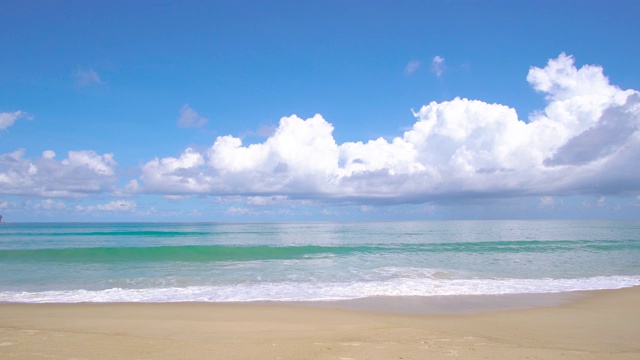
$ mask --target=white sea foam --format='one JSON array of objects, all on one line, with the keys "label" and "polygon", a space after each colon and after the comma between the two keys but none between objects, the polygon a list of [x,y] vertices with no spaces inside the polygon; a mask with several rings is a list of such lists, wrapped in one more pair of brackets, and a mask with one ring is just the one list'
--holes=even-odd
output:
[{"label": "white sea foam", "polygon": [[423,278],[430,279],[448,279],[469,277],[468,275],[460,271],[414,267],[405,267],[385,266],[387,267],[382,267],[372,270],[372,272],[383,277],[394,278],[398,278],[419,279]]},{"label": "white sea foam", "polygon": [[570,279],[455,279],[405,278],[386,281],[378,281],[351,283],[344,282],[334,283],[302,283],[292,282],[270,283],[255,283],[215,286],[201,286],[131,289],[116,288],[93,291],[80,289],[76,290],[27,292],[4,291],[0,292],[0,302],[46,303],[51,302],[67,303],[86,302],[237,302],[260,301],[314,301],[341,300],[380,296],[426,296],[459,295],[489,295],[547,293],[557,293],[589,290],[612,289],[640,286],[640,276],[602,276],[597,277]]}]

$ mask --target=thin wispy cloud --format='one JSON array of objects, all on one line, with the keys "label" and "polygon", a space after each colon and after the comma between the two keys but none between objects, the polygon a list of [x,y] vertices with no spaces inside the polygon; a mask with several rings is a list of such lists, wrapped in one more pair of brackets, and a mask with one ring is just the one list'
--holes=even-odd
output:
[{"label": "thin wispy cloud", "polygon": [[33,205],[33,209],[38,210],[48,210],[55,209],[59,210],[67,208],[66,207],[65,203],[61,201],[57,201],[50,199],[46,199],[41,201],[34,204]]},{"label": "thin wispy cloud", "polygon": [[177,121],[177,126],[184,128],[199,128],[204,126],[208,121],[208,119],[199,115],[198,113],[187,104],[185,104],[181,109]]},{"label": "thin wispy cloud", "polygon": [[20,119],[21,118],[30,119],[33,117],[32,116],[25,112],[21,111],[15,111],[13,112],[6,112],[0,113],[0,130],[2,130],[6,129],[14,124],[16,120]]},{"label": "thin wispy cloud", "polygon": [[413,73],[418,70],[421,65],[421,62],[417,60],[412,60],[406,65],[404,70],[405,74],[409,75]]},{"label": "thin wispy cloud", "polygon": [[136,211],[137,204],[135,201],[125,200],[116,200],[103,204],[91,205],[87,206],[77,205],[73,208],[77,212],[87,213],[100,212],[127,212],[132,213]]},{"label": "thin wispy cloud", "polygon": [[135,201],[121,200],[115,200],[117,201],[112,201],[106,204],[99,204],[95,207],[99,210],[108,211],[134,211],[137,205]]},{"label": "thin wispy cloud", "polygon": [[432,62],[431,67],[432,72],[438,77],[441,77],[444,72],[446,68],[445,62],[445,58],[442,57],[438,55],[437,55],[433,58]]},{"label": "thin wispy cloud", "polygon": [[103,82],[99,75],[95,70],[91,69],[77,69],[74,75],[76,81],[76,85],[81,86],[98,85],[103,84]]},{"label": "thin wispy cloud", "polygon": [[604,196],[600,196],[594,201],[583,201],[580,206],[583,209],[589,209],[593,208],[604,207],[606,204],[606,199]]},{"label": "thin wispy cloud", "polygon": [[540,208],[554,208],[556,205],[556,203],[555,199],[551,196],[542,196],[544,197],[540,198],[539,205]]}]

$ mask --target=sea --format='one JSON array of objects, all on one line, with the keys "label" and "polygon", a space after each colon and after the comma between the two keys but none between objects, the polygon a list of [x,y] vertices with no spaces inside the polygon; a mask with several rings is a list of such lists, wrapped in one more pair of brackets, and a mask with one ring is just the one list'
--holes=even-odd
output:
[{"label": "sea", "polygon": [[243,302],[262,301],[315,302],[383,297],[441,297],[465,295],[544,294],[631,287],[640,285],[640,221],[447,221],[377,222],[241,223],[0,223],[0,302],[26,303],[129,302]]}]

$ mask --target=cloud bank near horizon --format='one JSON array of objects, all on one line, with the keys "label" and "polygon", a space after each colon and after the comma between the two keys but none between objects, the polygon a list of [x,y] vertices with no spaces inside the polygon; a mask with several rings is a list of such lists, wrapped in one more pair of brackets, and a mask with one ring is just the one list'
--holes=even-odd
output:
[{"label": "cloud bank near horizon", "polygon": [[50,150],[44,151],[40,158],[32,159],[25,158],[25,149],[20,149],[7,154],[0,154],[0,193],[7,195],[68,198],[81,197],[115,191],[117,182],[116,169],[117,165],[111,153],[100,155],[91,150],[77,151],[69,151],[66,158],[59,161],[55,159],[56,153]]},{"label": "cloud bank near horizon", "polygon": [[623,90],[610,84],[601,67],[589,65],[576,69],[573,58],[563,53],[542,68],[531,67],[526,79],[534,89],[544,94],[548,102],[544,110],[532,114],[526,122],[518,118],[516,111],[508,106],[461,98],[425,105],[414,113],[417,120],[411,129],[391,140],[380,138],[367,141],[337,144],[332,135],[334,127],[319,114],[305,120],[294,115],[282,118],[274,134],[261,143],[243,145],[242,139],[231,135],[221,136],[206,150],[188,148],[178,157],[155,158],[142,166],[141,191],[161,194],[270,195],[285,195],[292,198],[343,201],[404,203],[463,197],[504,197],[534,195],[616,194],[637,191],[640,178],[636,155],[640,147],[638,128],[640,124],[640,94],[634,90]]},{"label": "cloud bank near horizon", "polygon": [[[637,195],[640,189],[640,93],[635,90],[623,90],[611,84],[600,66],[587,65],[576,69],[573,57],[562,53],[542,68],[531,67],[526,78],[532,87],[546,97],[547,106],[523,121],[510,106],[457,97],[449,101],[428,103],[413,113],[417,120],[411,129],[390,140],[382,138],[337,144],[333,136],[333,126],[319,114],[307,119],[292,115],[281,119],[277,128],[264,142],[244,145],[241,138],[230,135],[217,137],[210,147],[203,149],[188,147],[178,157],[157,157],[141,165],[140,176],[121,189],[117,188],[116,163],[112,154],[99,155],[92,151],[70,151],[67,158],[57,161],[54,153],[45,151],[40,159],[25,159],[23,149],[0,156],[0,193],[7,194],[52,197],[76,197],[108,192],[114,196],[141,193],[156,194],[178,198],[188,195],[239,196],[250,198],[276,196],[281,199],[317,200],[330,203],[392,204],[455,201],[462,198],[502,198],[526,196],[599,195]],[[206,121],[189,119],[188,124],[198,125]]]}]

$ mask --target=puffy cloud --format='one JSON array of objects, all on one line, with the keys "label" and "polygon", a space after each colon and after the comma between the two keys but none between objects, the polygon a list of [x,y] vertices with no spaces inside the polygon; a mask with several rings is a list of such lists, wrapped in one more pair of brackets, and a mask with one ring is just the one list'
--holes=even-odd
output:
[{"label": "puffy cloud", "polygon": [[[96,174],[108,176],[114,175],[114,168],[116,164],[111,153],[102,155],[98,155],[92,151],[69,151],[67,159],[62,160],[61,165],[71,169],[87,169]],[[50,155],[50,153],[46,153],[45,156]]]},{"label": "puffy cloud", "polygon": [[43,152],[42,157],[30,160],[24,157],[24,150],[19,150],[6,154],[0,154],[0,193],[8,195],[24,195],[50,197],[75,197],[104,192],[113,189],[117,180],[115,172],[116,163],[112,154],[99,155],[92,151],[70,151],[65,159],[59,162],[55,160],[55,152],[48,150]]},{"label": "puffy cloud", "polygon": [[[169,195],[208,194],[223,196],[283,196],[289,199],[312,199],[340,202],[420,203],[474,197],[504,197],[534,195],[544,196],[574,194],[621,194],[640,190],[640,135],[640,94],[634,90],[622,90],[610,84],[601,67],[589,65],[576,69],[573,57],[562,54],[542,68],[531,67],[527,79],[535,89],[545,94],[548,103],[545,109],[535,113],[526,121],[519,119],[515,109],[504,105],[460,98],[427,104],[414,113],[416,121],[412,128],[396,138],[337,144],[332,134],[334,127],[320,115],[304,120],[294,115],[282,118],[274,132],[264,142],[244,145],[242,139],[229,135],[218,137],[210,148],[201,151],[188,147],[180,156],[152,160],[142,166],[142,191]],[[436,63],[444,66],[444,59],[437,56]]]},{"label": "puffy cloud", "polygon": [[306,120],[301,119],[295,116],[282,118],[274,134],[263,143],[243,146],[241,139],[230,136],[219,137],[205,155],[207,158],[208,172],[215,175],[208,191],[230,194],[246,193],[267,194],[280,192],[287,187],[293,193],[322,192],[337,176],[339,149],[332,136],[333,127],[318,115]]},{"label": "puffy cloud", "polygon": [[421,65],[421,62],[417,60],[412,60],[406,65],[404,70],[405,74],[409,75],[413,73],[418,70],[418,69]]},{"label": "puffy cloud", "polygon": [[12,112],[6,112],[0,113],[0,130],[3,130],[13,125],[16,120],[22,118],[30,119],[33,117],[30,115],[22,111],[16,111]]},{"label": "puffy cloud", "polygon": [[438,77],[441,77],[445,70],[446,69],[445,60],[443,57],[437,55],[433,58],[432,62],[431,67],[432,72]]},{"label": "puffy cloud", "polygon": [[[169,157],[161,159],[156,158],[143,165],[141,179],[144,183],[147,191],[177,195],[181,194],[202,193],[209,191],[210,185],[216,180],[211,176],[206,174],[202,166],[204,163],[204,157],[194,149],[188,147],[183,154],[178,158]],[[134,188],[138,189],[138,185],[136,181]]]},{"label": "puffy cloud", "polygon": [[201,116],[193,109],[186,104],[180,109],[179,117],[178,115],[177,123],[179,127],[188,128],[198,128],[204,126],[208,121],[208,119]]},{"label": "puffy cloud", "polygon": [[50,150],[45,150],[42,154],[42,158],[45,159],[50,159],[48,160],[54,159],[56,155],[54,151]]},{"label": "puffy cloud", "polygon": [[600,66],[590,65],[586,65],[578,69],[573,65],[575,61],[573,57],[562,53],[555,59],[550,59],[546,67],[543,68],[531,67],[526,80],[538,91],[545,93],[547,99],[554,100],[566,100],[577,97],[586,96],[593,98],[598,96],[611,97],[615,96],[619,89],[609,84],[608,78],[603,74],[603,70]]},{"label": "puffy cloud", "polygon": [[560,147],[557,150],[553,156],[545,160],[545,165],[551,166],[560,165],[582,165],[610,155],[614,153],[628,142],[636,133],[640,124],[638,120],[638,107],[640,103],[640,95],[634,94],[628,97],[626,103],[621,106],[612,106],[604,110],[597,123],[573,137]]}]

